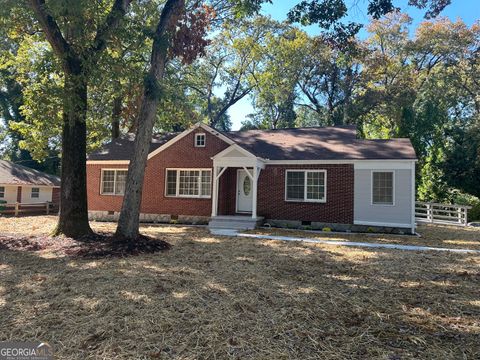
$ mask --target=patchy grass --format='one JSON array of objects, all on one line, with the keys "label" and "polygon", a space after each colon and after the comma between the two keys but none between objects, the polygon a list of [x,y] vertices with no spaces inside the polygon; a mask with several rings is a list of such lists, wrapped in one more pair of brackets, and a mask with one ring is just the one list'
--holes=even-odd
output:
[{"label": "patchy grass", "polygon": [[[166,252],[131,257],[88,260],[61,256],[47,248],[37,251],[0,250],[0,339],[37,340],[50,342],[60,359],[134,358],[155,359],[398,359],[472,359],[480,357],[480,298],[478,286],[480,282],[480,255],[398,251],[381,249],[360,249],[326,245],[281,242],[212,236],[203,228],[160,226],[142,226],[142,234],[169,241],[174,247]],[[36,235],[48,234],[56,220],[53,216],[0,220],[0,232]],[[470,234],[459,230],[454,238],[427,226],[423,232],[440,242],[465,239]],[[108,223],[91,223],[96,231],[112,231],[115,225]]]}]

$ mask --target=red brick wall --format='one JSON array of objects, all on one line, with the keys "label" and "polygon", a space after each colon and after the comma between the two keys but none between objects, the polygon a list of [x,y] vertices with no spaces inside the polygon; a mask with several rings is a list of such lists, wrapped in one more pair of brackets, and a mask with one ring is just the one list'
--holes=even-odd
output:
[{"label": "red brick wall", "polygon": [[[290,165],[268,166],[262,170],[259,179],[257,215],[270,219],[312,221],[334,223],[352,224],[354,219],[353,211],[354,193],[354,170],[353,165],[345,164],[346,165]],[[327,184],[326,203],[295,202],[285,201],[285,169],[325,169],[327,172]]]},{"label": "red brick wall", "polygon": [[[354,172],[353,165],[344,165],[267,166],[262,170],[259,181],[257,214],[266,218],[282,220],[297,220],[353,224],[353,206]],[[165,196],[165,168],[211,168],[213,164],[212,157],[229,146],[226,143],[207,132],[205,148],[194,148],[194,132],[188,135],[148,161],[147,165],[141,209],[142,213],[185,215],[210,216],[211,212],[211,199],[174,198]],[[327,169],[327,203],[285,202],[285,169]],[[127,165],[110,165],[88,164],[87,169],[87,182],[88,204],[89,210],[106,211],[120,211],[123,196],[100,195],[100,180],[102,168],[114,168],[127,169]],[[237,168],[228,168],[220,178],[218,213],[222,215],[235,215],[236,187]],[[199,129],[195,132],[204,132]]]},{"label": "red brick wall", "polygon": [[237,171],[238,168],[228,168],[222,175],[219,182],[219,190],[218,215],[234,215],[236,212],[236,193]]},{"label": "red brick wall", "polygon": [[[142,213],[181,215],[211,216],[211,199],[179,198],[165,197],[165,168],[212,168],[213,164],[212,157],[229,146],[225,141],[200,129],[189,134],[152,158],[147,163],[141,209]],[[88,164],[87,169],[87,183],[88,205],[89,210],[106,211],[120,211],[123,196],[105,195],[100,195],[101,168],[127,168],[127,165]],[[206,146],[202,148],[194,147],[194,133],[206,133]]]}]

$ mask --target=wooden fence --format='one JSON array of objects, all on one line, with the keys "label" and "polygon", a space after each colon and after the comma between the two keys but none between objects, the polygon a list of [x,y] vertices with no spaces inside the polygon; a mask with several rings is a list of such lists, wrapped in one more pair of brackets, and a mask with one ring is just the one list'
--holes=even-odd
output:
[{"label": "wooden fence", "polygon": [[416,202],[415,213],[416,221],[424,223],[433,223],[455,225],[466,226],[468,222],[468,209],[472,209],[470,206],[442,204],[427,202]]},{"label": "wooden fence", "polygon": [[0,204],[0,214],[4,214],[17,216],[21,214],[53,214],[58,211],[58,204],[50,202],[45,202],[43,203],[20,203]]}]

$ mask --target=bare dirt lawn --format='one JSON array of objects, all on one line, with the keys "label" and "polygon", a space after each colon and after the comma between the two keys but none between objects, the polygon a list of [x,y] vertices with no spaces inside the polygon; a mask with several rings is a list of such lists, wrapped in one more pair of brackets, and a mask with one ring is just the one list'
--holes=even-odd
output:
[{"label": "bare dirt lawn", "polygon": [[[476,359],[480,357],[480,256],[476,254],[458,254],[357,248],[212,236],[204,228],[146,225],[141,229],[144,234],[168,241],[174,247],[166,252],[122,258],[86,259],[61,255],[54,247],[35,251],[0,250],[0,339],[39,340],[51,343],[59,359],[249,359]],[[480,232],[463,229],[423,227],[421,239],[389,236],[367,237],[373,241],[427,241],[429,246],[478,248]],[[57,220],[53,216],[0,218],[0,233],[32,236],[47,235]],[[91,223],[95,231],[114,231],[114,223]],[[346,240],[364,241],[364,237],[350,236]]]}]

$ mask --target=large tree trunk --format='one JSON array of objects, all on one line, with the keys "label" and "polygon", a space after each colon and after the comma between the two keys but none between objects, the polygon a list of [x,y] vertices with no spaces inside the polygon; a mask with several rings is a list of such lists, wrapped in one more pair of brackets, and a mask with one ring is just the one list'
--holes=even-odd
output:
[{"label": "large tree trunk", "polygon": [[170,37],[176,23],[176,19],[184,8],[184,0],[168,0],[163,8],[160,20],[157,27],[152,48],[151,62],[149,72],[144,81],[144,92],[136,132],[134,148],[133,154],[130,160],[124,197],[116,234],[117,238],[134,240],[139,234],[139,219],[144,177],[148,154],[149,147],[151,142],[154,124],[161,90],[160,82],[163,77],[168,53],[168,48],[170,41]]},{"label": "large tree trunk", "polygon": [[89,225],[88,218],[86,181],[86,122],[87,100],[87,80],[79,64],[74,72],[65,72],[64,88],[62,146],[60,213],[58,224],[54,232],[56,234],[62,234],[72,237],[77,237],[90,234],[92,231]]}]

